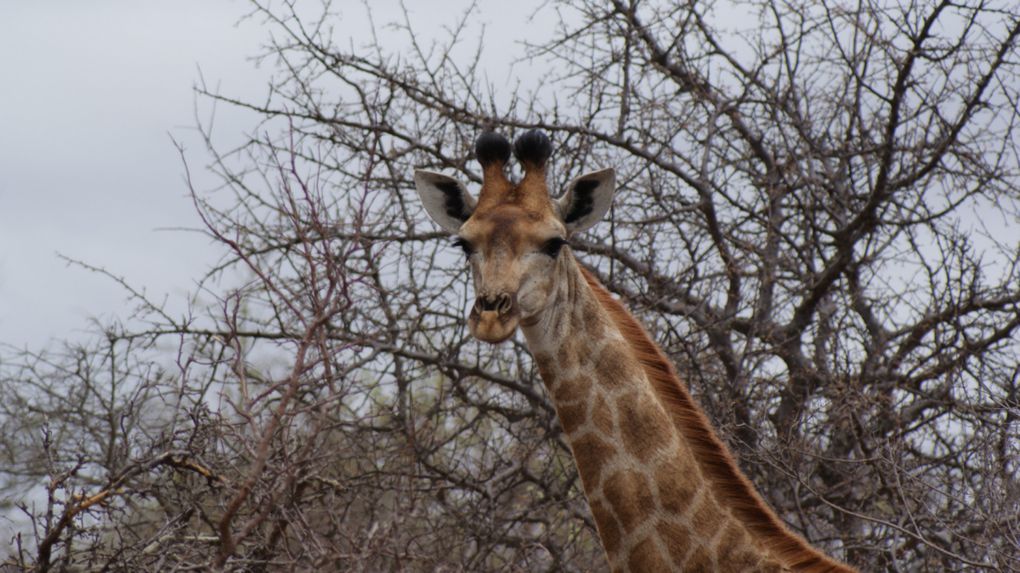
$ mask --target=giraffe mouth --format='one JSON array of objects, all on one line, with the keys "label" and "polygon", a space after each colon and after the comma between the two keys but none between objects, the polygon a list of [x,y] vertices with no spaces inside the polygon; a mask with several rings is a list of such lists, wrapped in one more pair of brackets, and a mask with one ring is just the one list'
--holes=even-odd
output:
[{"label": "giraffe mouth", "polygon": [[519,312],[501,313],[494,311],[480,311],[473,309],[468,320],[469,329],[473,336],[479,340],[493,344],[501,343],[512,337],[516,330],[520,321]]}]

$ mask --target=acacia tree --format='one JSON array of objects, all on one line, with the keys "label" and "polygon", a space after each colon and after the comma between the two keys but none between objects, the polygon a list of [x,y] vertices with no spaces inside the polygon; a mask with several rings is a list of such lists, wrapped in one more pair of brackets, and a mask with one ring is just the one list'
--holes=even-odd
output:
[{"label": "acacia tree", "polygon": [[7,491],[43,490],[45,501],[25,508],[36,530],[18,540],[9,563],[45,571],[55,565],[161,568],[416,570],[598,570],[605,566],[566,446],[526,351],[518,341],[494,348],[472,341],[464,326],[467,268],[420,211],[410,176],[415,167],[446,170],[478,183],[471,142],[483,128],[515,133],[541,127],[555,140],[551,188],[586,170],[613,166],[620,186],[609,219],[570,246],[639,315],[672,359],[761,492],[789,524],[822,548],[868,571],[1020,570],[1020,482],[1017,477],[1020,298],[1020,174],[1017,155],[1019,13],[1009,2],[915,4],[748,2],[738,8],[754,18],[743,28],[730,22],[734,5],[614,0],[546,4],[538,17],[559,17],[558,35],[520,52],[531,67],[550,71],[539,86],[509,96],[486,80],[470,39],[478,14],[469,11],[436,43],[426,44],[408,21],[399,26],[408,47],[398,58],[382,41],[352,49],[337,35],[329,6],[316,18],[284,6],[253,4],[253,14],[275,30],[268,52],[280,70],[267,101],[251,102],[202,89],[214,101],[255,111],[266,120],[244,148],[223,154],[208,140],[221,189],[193,192],[203,227],[225,254],[198,289],[210,301],[182,319],[133,291],[140,321],[110,326],[96,345],[7,358],[2,376]]}]

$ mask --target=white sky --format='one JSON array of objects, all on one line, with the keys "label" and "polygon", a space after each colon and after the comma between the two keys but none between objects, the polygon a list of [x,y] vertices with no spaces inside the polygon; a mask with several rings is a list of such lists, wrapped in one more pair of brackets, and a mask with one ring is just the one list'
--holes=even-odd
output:
[{"label": "white sky", "polygon": [[[78,337],[89,316],[107,317],[126,313],[124,293],[111,281],[64,263],[56,253],[105,267],[154,293],[182,296],[216,254],[204,238],[189,233],[158,231],[162,227],[198,226],[182,184],[182,167],[169,135],[190,143],[192,161],[201,166],[205,158],[191,128],[194,98],[192,88],[200,64],[205,77],[220,81],[222,89],[240,93],[259,93],[268,72],[257,70],[245,57],[256,52],[264,33],[254,25],[234,26],[244,6],[240,2],[225,0],[38,2],[0,0],[0,187],[0,342],[37,348],[52,338]],[[240,134],[246,126],[238,113],[219,122],[223,132]]]},{"label": "white sky", "polygon": [[[207,158],[193,130],[194,86],[200,66],[205,79],[228,95],[260,99],[272,69],[257,70],[249,58],[257,54],[269,31],[257,21],[237,22],[249,7],[243,0],[0,0],[0,263],[0,343],[39,349],[54,340],[81,338],[90,317],[123,317],[129,312],[125,294],[113,281],[65,264],[56,253],[108,269],[158,299],[166,296],[179,309],[195,281],[220,252],[197,234],[159,229],[199,226],[182,181],[183,169],[170,137],[185,143],[198,188],[209,188],[215,180],[200,171]],[[523,27],[527,2],[484,1],[479,8],[496,59],[514,50],[498,49],[534,26]],[[217,113],[216,138],[225,147],[254,126],[254,117],[220,107]],[[409,1],[416,18],[449,23],[457,16],[448,3]],[[337,24],[338,34],[365,32],[360,3],[350,2],[358,11]],[[394,2],[372,3],[377,24],[392,18]],[[432,24],[416,19],[425,30]]]}]

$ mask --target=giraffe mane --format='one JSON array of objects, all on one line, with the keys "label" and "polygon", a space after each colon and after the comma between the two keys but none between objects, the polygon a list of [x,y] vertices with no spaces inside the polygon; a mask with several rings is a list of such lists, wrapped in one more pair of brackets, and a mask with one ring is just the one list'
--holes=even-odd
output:
[{"label": "giraffe mane", "polygon": [[699,465],[715,485],[715,490],[751,531],[764,540],[765,547],[794,570],[816,573],[854,571],[848,567],[831,559],[808,544],[805,540],[785,526],[777,515],[759,495],[750,481],[739,468],[728,448],[712,429],[706,415],[697,404],[677,374],[672,363],[641,325],[620,302],[613,297],[591,272],[578,264],[586,281],[599,302],[628,342],[632,352],[644,369],[656,393],[677,429],[685,436]]}]

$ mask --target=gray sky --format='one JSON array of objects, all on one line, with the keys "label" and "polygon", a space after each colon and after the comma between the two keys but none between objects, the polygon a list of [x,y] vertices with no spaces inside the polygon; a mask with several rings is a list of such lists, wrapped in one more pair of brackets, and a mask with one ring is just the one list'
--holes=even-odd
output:
[{"label": "gray sky", "polygon": [[[108,279],[65,264],[56,253],[108,269],[158,299],[168,295],[173,308],[182,308],[185,295],[220,251],[200,235],[159,229],[199,226],[182,182],[183,168],[169,136],[185,143],[198,188],[207,188],[215,181],[201,170],[207,158],[193,130],[194,85],[200,66],[205,79],[226,94],[260,99],[271,70],[257,70],[248,57],[257,54],[269,31],[256,20],[235,25],[248,7],[242,0],[41,0],[0,0],[0,57],[3,79],[0,83],[0,343],[39,349],[54,339],[81,338],[90,317],[124,316],[129,312],[124,291]],[[527,15],[520,4],[483,0],[479,11],[488,29],[485,40],[499,48],[537,26],[520,27]],[[226,147],[255,125],[252,116],[220,107],[217,112],[216,140]],[[456,17],[449,3],[408,2],[420,29],[436,29]],[[337,23],[339,34],[365,32],[359,3],[356,16]],[[373,3],[377,24],[393,17],[396,2]],[[496,49],[489,54],[507,64],[510,50]]]},{"label": "gray sky", "polygon": [[[0,49],[3,79],[0,83],[0,342],[38,348],[52,338],[78,337],[89,316],[107,317],[126,314],[125,294],[109,280],[66,265],[56,253],[104,267],[155,294],[181,297],[216,254],[205,238],[192,234],[156,230],[162,227],[198,226],[182,182],[182,166],[170,139],[170,134],[189,145],[191,162],[201,167],[205,158],[192,130],[193,86],[199,64],[205,77],[218,81],[225,92],[257,94],[263,89],[268,72],[255,69],[245,57],[255,53],[266,32],[253,24],[234,27],[245,5],[239,1],[221,0],[39,2],[0,0]],[[225,113],[218,120],[219,132],[239,134],[250,125],[242,115]]]}]

